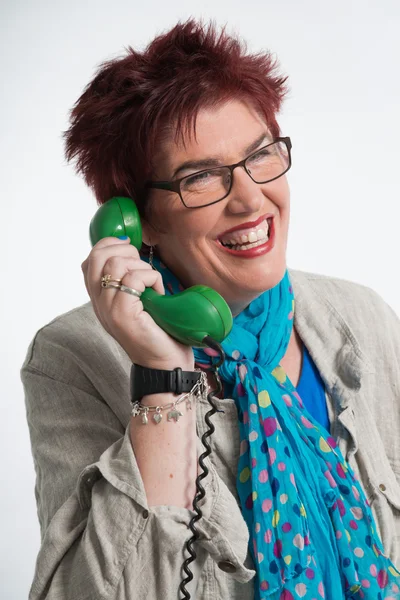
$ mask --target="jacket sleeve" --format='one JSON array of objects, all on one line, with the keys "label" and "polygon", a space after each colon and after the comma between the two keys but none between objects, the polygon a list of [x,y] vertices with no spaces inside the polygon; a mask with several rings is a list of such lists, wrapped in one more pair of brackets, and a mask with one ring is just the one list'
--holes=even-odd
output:
[{"label": "jacket sleeve", "polygon": [[[41,543],[29,600],[140,600],[150,598],[177,599],[182,575],[182,564],[187,555],[183,545],[192,535],[187,525],[194,513],[187,509],[171,506],[148,507],[145,491],[129,438],[129,422],[123,424],[92,383],[91,369],[101,368],[94,348],[90,368],[82,366],[82,357],[88,353],[88,347],[80,354],[74,351],[70,333],[61,339],[58,327],[47,326],[38,332],[31,345],[21,371],[36,479],[35,494],[41,533]],[[210,472],[204,483],[207,495],[200,504],[204,515],[198,524],[200,538],[196,547],[198,557],[190,566],[195,578],[187,587],[194,599],[199,577],[207,557],[220,561],[230,561],[235,567],[234,578],[243,583],[251,579],[255,573],[245,567],[248,532],[235,499],[208,460]]]}]

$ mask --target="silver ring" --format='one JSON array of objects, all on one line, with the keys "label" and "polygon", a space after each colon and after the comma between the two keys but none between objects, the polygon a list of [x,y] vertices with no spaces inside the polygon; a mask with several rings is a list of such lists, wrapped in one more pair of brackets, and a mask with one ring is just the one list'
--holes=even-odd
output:
[{"label": "silver ring", "polygon": [[141,297],[142,293],[134,289],[121,284],[119,288],[120,290],[121,291],[122,291],[135,296],[139,298]]}]

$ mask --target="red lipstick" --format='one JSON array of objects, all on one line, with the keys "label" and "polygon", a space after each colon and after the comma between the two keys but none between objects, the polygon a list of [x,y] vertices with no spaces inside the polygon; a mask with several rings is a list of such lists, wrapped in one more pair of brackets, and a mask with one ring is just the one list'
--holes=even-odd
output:
[{"label": "red lipstick", "polygon": [[[219,239],[217,243],[222,251],[224,251],[237,257],[244,258],[248,259],[257,257],[265,254],[269,252],[273,249],[275,242],[275,232],[274,219],[268,216],[269,220],[269,239],[265,243],[255,247],[248,249],[244,248],[241,250],[235,250],[226,246],[223,246]],[[267,217],[263,217],[262,219],[257,222],[257,224],[262,220]],[[243,226],[240,227],[235,229],[243,228]],[[227,233],[234,230],[229,230]]]},{"label": "red lipstick", "polygon": [[264,214],[255,221],[243,223],[225,231],[217,236],[220,238],[227,234],[237,230],[248,229],[256,227],[258,225],[263,221],[270,218],[273,218],[274,214]]}]

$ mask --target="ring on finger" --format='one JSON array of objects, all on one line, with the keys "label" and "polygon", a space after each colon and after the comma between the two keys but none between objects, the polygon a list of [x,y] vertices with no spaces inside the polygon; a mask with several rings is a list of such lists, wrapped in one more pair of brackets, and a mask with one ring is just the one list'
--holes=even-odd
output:
[{"label": "ring on finger", "polygon": [[120,290],[121,288],[121,284],[119,283],[109,282],[105,285],[102,285],[102,287],[107,288],[114,288]]},{"label": "ring on finger", "polygon": [[121,289],[119,290],[125,292],[131,295],[133,295],[139,298],[141,297],[142,293],[133,288],[128,287],[122,284],[121,285],[119,289]]},{"label": "ring on finger", "polygon": [[110,282],[114,282],[119,284],[123,283],[121,279],[113,278],[112,275],[108,274],[107,274],[101,277],[101,286],[105,288],[110,287],[117,287],[115,286],[109,286]]}]

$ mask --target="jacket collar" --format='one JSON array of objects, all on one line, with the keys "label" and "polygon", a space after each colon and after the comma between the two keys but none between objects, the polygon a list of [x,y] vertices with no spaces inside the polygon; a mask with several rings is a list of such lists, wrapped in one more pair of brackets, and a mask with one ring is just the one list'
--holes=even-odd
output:
[{"label": "jacket collar", "polygon": [[350,326],[332,303],[324,288],[324,276],[320,276],[288,269],[295,296],[295,305],[294,326],[308,350],[320,373],[328,392],[343,409],[349,405],[361,388],[366,375],[374,372],[374,368],[364,353]]}]

